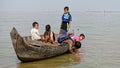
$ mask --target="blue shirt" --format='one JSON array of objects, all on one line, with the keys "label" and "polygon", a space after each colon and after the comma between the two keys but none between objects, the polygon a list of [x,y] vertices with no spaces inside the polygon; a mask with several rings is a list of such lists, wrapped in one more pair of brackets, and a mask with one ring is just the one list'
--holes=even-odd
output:
[{"label": "blue shirt", "polygon": [[70,13],[66,13],[68,14],[63,14],[62,18],[62,22],[66,22],[67,23],[71,21],[72,21],[72,17]]}]

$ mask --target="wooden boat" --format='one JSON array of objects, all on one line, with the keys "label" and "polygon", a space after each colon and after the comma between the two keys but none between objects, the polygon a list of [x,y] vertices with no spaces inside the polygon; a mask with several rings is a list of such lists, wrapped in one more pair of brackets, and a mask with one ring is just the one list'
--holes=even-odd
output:
[{"label": "wooden boat", "polygon": [[33,41],[31,40],[31,36],[29,36],[21,37],[15,28],[14,27],[10,33],[11,38],[13,45],[14,49],[19,60],[21,60],[23,62],[33,61],[38,60],[44,59],[57,56],[68,52],[68,44],[62,45],[62,46],[59,44],[47,44],[40,41]]}]

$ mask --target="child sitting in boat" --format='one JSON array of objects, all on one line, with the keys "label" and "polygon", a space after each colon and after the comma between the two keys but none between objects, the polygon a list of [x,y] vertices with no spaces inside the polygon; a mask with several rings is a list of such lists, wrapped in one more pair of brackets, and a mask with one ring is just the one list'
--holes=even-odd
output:
[{"label": "child sitting in boat", "polygon": [[74,54],[73,47],[75,47],[75,53],[78,53],[80,51],[77,49],[81,48],[81,42],[79,41],[83,41],[81,40],[85,39],[85,35],[84,34],[80,34],[80,36],[68,35],[69,36],[65,35],[61,35],[58,39],[58,42],[62,44],[64,43],[68,43],[69,45],[69,50],[72,54],[73,52]]},{"label": "child sitting in boat", "polygon": [[39,28],[39,24],[37,22],[33,22],[32,26],[34,27],[31,29],[31,36],[32,40],[40,40],[41,39],[38,28]]},{"label": "child sitting in boat", "polygon": [[45,26],[44,39],[44,40],[46,43],[49,42],[53,44],[54,42],[55,44],[55,36],[54,32],[51,31],[51,26],[49,24]]}]

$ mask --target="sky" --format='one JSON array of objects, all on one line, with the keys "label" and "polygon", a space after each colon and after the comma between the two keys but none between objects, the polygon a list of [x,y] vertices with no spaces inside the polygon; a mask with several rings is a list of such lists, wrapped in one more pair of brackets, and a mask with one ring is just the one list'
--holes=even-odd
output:
[{"label": "sky", "polygon": [[60,11],[62,10],[63,12],[63,8],[66,6],[69,6],[71,11],[105,11],[103,10],[110,11],[120,11],[120,0],[0,0],[0,11]]}]

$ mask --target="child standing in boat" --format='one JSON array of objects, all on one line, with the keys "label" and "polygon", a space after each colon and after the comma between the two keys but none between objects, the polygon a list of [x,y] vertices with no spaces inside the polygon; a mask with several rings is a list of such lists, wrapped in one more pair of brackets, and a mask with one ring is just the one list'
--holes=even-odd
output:
[{"label": "child standing in boat", "polygon": [[32,40],[40,40],[41,39],[40,34],[38,28],[39,28],[39,24],[36,22],[35,22],[32,24],[33,28],[31,29],[31,33],[32,37],[31,35]]},{"label": "child standing in boat", "polygon": [[62,17],[62,21],[60,29],[60,34],[59,32],[60,36],[64,30],[66,33],[67,34],[68,34],[68,30],[70,27],[70,25],[72,20],[72,16],[69,11],[69,7],[66,6],[64,9],[64,13]]}]

